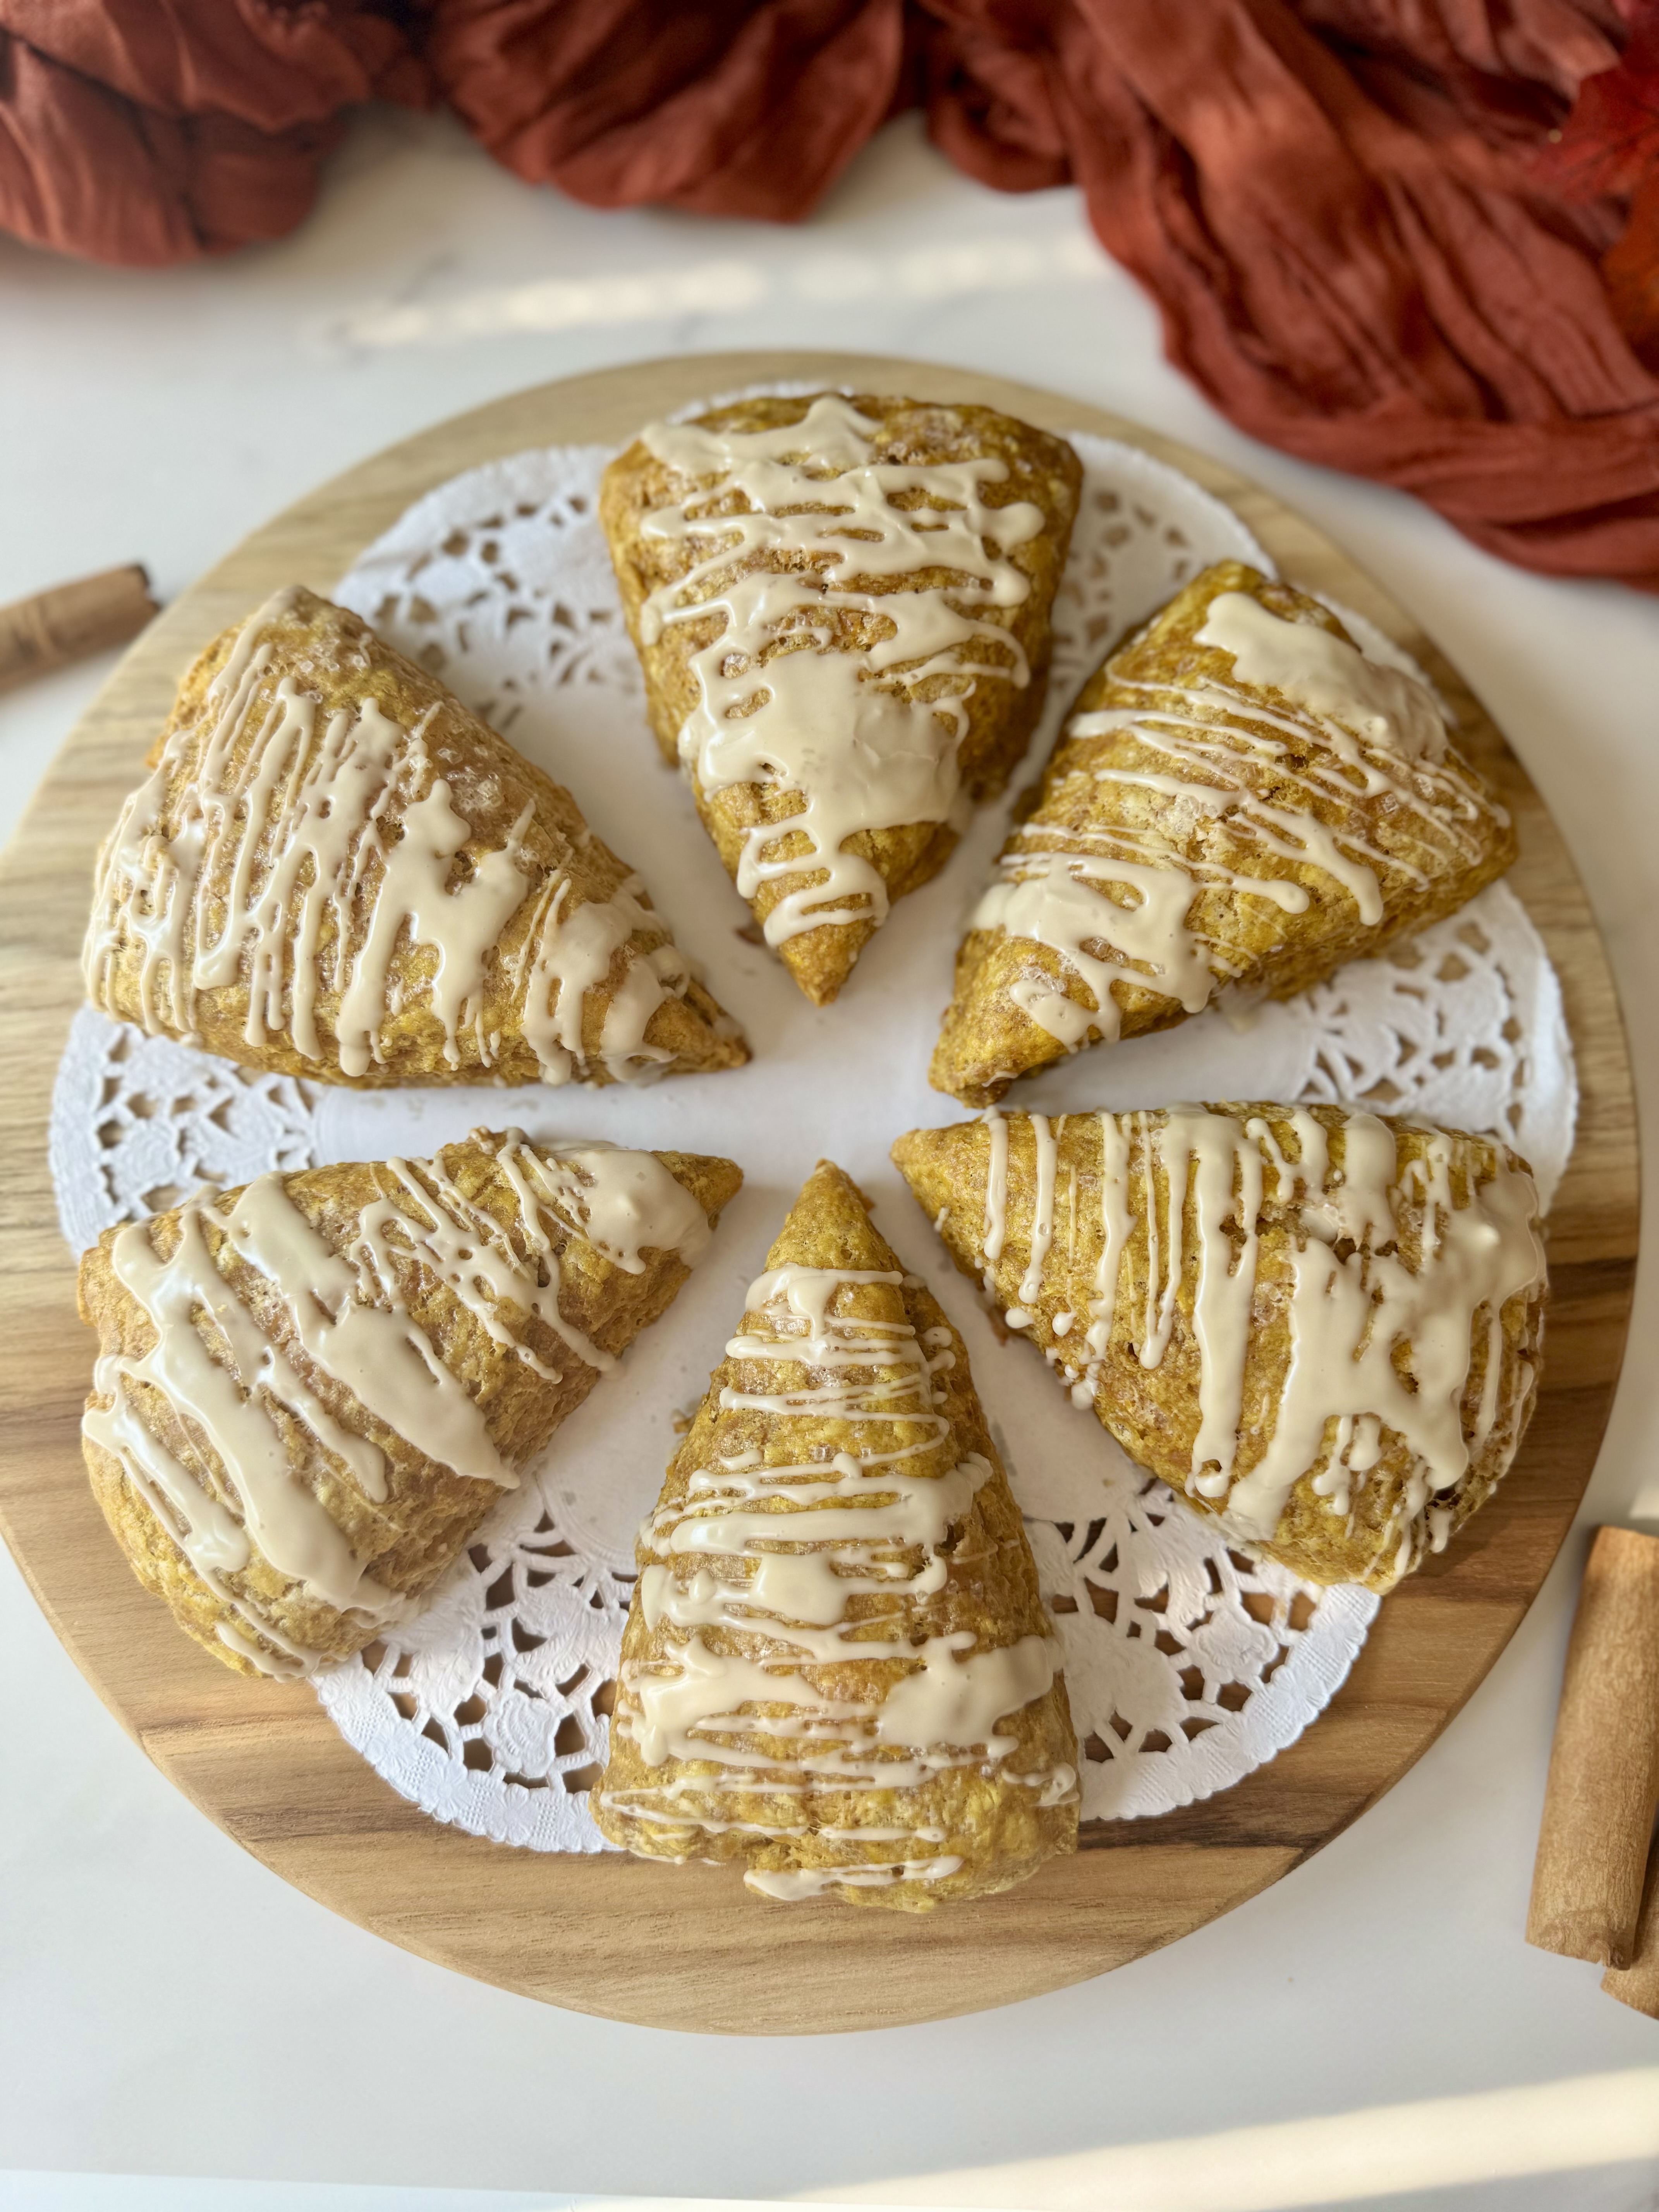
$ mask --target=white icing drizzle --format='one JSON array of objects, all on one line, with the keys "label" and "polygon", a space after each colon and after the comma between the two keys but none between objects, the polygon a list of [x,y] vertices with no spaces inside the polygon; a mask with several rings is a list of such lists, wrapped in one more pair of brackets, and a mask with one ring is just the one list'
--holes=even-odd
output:
[{"label": "white icing drizzle", "polygon": [[[251,1600],[232,1594],[223,1577],[247,1568],[254,1549],[277,1571],[338,1611],[355,1611],[374,1624],[396,1617],[402,1601],[373,1581],[316,1493],[295,1477],[280,1431],[259,1386],[305,1421],[331,1449],[333,1439],[311,1418],[316,1403],[220,1274],[204,1235],[204,1207],[195,1203],[181,1210],[178,1248],[166,1261],[158,1255],[143,1224],[130,1224],[113,1238],[110,1260],[117,1279],[141,1308],[155,1340],[142,1357],[107,1353],[97,1362],[94,1389],[112,1403],[87,1409],[83,1433],[118,1458],[125,1474],[209,1589],[281,1654],[301,1658]],[[140,1419],[127,1386],[149,1386],[216,1456],[239,1514],[215,1498]],[[234,1359],[251,1328],[259,1340],[258,1357],[242,1372],[216,1357],[196,1316],[216,1322]],[[382,1462],[376,1493],[386,1496]]]},{"label": "white icing drizzle", "polygon": [[[1015,981],[1009,995],[1035,1024],[1073,1051],[1091,1039],[1116,1040],[1122,1018],[1113,983],[1140,983],[1195,1014],[1244,967],[1237,953],[1196,925],[1191,911],[1200,893],[1217,890],[1267,901],[1288,915],[1307,911],[1305,885],[1182,853],[1178,845],[1204,819],[1224,824],[1228,837],[1277,860],[1317,867],[1352,899],[1362,923],[1374,928],[1385,916],[1382,875],[1389,869],[1419,888],[1428,880],[1410,861],[1370,842],[1355,810],[1364,801],[1410,820],[1413,834],[1469,864],[1484,849],[1478,825],[1508,819],[1446,744],[1445,727],[1431,696],[1413,679],[1367,660],[1358,649],[1313,623],[1280,620],[1244,592],[1216,597],[1195,641],[1234,653],[1234,680],[1141,683],[1112,671],[1116,687],[1142,694],[1144,703],[1074,714],[1061,742],[1130,731],[1139,745],[1167,758],[1168,769],[1074,764],[1035,817],[1012,836],[969,925],[1050,948],[1093,999],[1085,1006],[1036,970]],[[1091,784],[1152,793],[1161,803],[1146,823],[1092,821],[1089,793],[1065,788]],[[1246,769],[1269,768],[1297,803],[1279,805],[1258,794]],[[1087,825],[1079,829],[1048,817],[1050,799]],[[1301,712],[1286,713],[1259,696],[1269,686]],[[1345,818],[1334,826],[1317,810],[1334,805]],[[1291,753],[1312,748],[1314,758],[1292,768]]]},{"label": "white icing drizzle", "polygon": [[[673,1056],[671,1048],[647,1042],[646,1031],[658,1008],[672,998],[683,998],[692,978],[684,958],[670,938],[643,951],[634,941],[640,935],[662,935],[661,919],[642,903],[644,887],[638,876],[629,877],[607,899],[573,906],[571,879],[559,875],[544,885],[526,939],[511,963],[515,992],[522,994],[524,1035],[537,1057],[543,1082],[551,1087],[591,1077],[595,1061],[613,1081],[639,1084],[660,1073]],[[606,1006],[597,1054],[588,1053],[582,1038],[586,995],[605,985],[617,951],[629,952],[626,970]]]},{"label": "white icing drizzle", "polygon": [[[853,1598],[930,1599],[945,1589],[951,1570],[946,1545],[993,1469],[978,1454],[945,1466],[952,1431],[935,1377],[955,1363],[949,1330],[930,1330],[924,1343],[909,1323],[836,1311],[860,1285],[902,1285],[900,1273],[787,1266],[760,1277],[747,1294],[746,1330],[726,1346],[731,1359],[803,1369],[805,1377],[773,1391],[722,1387],[721,1408],[852,1425],[859,1444],[825,1461],[773,1463],[751,1449],[692,1472],[681,1503],[659,1507],[643,1529],[639,1600],[647,1628],[672,1632],[653,1658],[625,1662],[615,1729],[652,1768],[682,1760],[702,1769],[648,1790],[606,1791],[607,1808],[645,1826],[742,1831],[775,1839],[813,1832],[807,1800],[820,1792],[861,1788],[913,1791],[940,1770],[969,1764],[993,1771],[1018,1744],[998,1723],[1047,1693],[1060,1662],[1053,1638],[1030,1634],[1008,1646],[978,1650],[969,1629],[913,1640],[900,1604],[848,1618]],[[828,1887],[943,1879],[961,1863],[948,1853],[874,1863],[861,1857],[781,1877],[751,1873],[750,1885],[777,1898],[817,1894]],[[897,1660],[910,1667],[874,1696],[801,1671]],[[705,1801],[758,1794],[800,1807],[775,1824],[710,1814]],[[1014,1780],[1036,1789],[1042,1803],[1068,1802],[1076,1774],[1060,1766]],[[879,1832],[816,1828],[823,1840],[945,1841],[938,1832],[897,1826]]]},{"label": "white icing drizzle", "polygon": [[[451,884],[456,860],[473,833],[426,750],[427,715],[409,730],[388,717],[373,695],[321,718],[319,698],[291,674],[280,678],[261,717],[255,712],[282,649],[280,629],[296,615],[297,593],[279,592],[247,620],[206,695],[207,726],[184,721],[169,737],[154,771],[129,798],[101,856],[82,963],[88,997],[110,1009],[110,974],[123,941],[143,946],[139,1006],[143,1026],[197,1041],[197,994],[247,979],[246,1045],[255,1048],[287,1031],[297,1053],[358,1079],[383,1060],[381,1027],[393,1013],[391,965],[400,940],[435,950],[435,971],[423,988],[444,1030],[446,1061],[459,1066],[461,1033],[471,1027],[482,1066],[495,1065],[500,1037],[484,1030],[484,984],[490,953],[532,890],[532,867],[522,842],[534,811],[526,803],[501,848],[479,855],[464,881]],[[580,1046],[584,994],[605,981],[615,954],[640,930],[662,934],[632,878],[609,900],[569,909],[570,879],[558,873],[544,884],[512,980],[525,995],[524,1031],[550,1085],[591,1072]],[[671,1055],[643,1041],[655,1008],[690,980],[672,942],[635,955],[607,1012],[599,1061],[615,1079],[637,1079]],[[338,994],[331,1054],[318,1028],[321,990]]]},{"label": "white icing drizzle", "polygon": [[1229,590],[1212,598],[1194,641],[1225,651],[1233,656],[1235,681],[1252,688],[1277,690],[1317,719],[1330,718],[1375,743],[1392,746],[1410,759],[1442,760],[1448,743],[1444,720],[1431,695],[1413,676],[1367,659],[1358,647],[1316,621],[1280,617],[1250,593]]},{"label": "white icing drizzle", "polygon": [[[700,696],[679,733],[680,757],[705,795],[744,783],[800,795],[800,807],[785,821],[750,827],[738,866],[738,890],[751,901],[765,883],[805,876],[768,914],[763,932],[773,946],[815,927],[885,918],[889,896],[878,871],[845,845],[857,832],[955,818],[960,788],[958,749],[968,724],[968,699],[981,678],[1025,685],[1030,678],[1023,650],[991,611],[1012,611],[1027,599],[1030,580],[1007,556],[1042,533],[1043,515],[1032,503],[987,504],[983,487],[1006,481],[1006,465],[994,457],[925,465],[872,458],[881,428],[839,396],[822,395],[798,423],[752,432],[658,422],[641,434],[654,457],[700,483],[695,493],[646,517],[646,536],[696,549],[690,572],[652,593],[641,612],[641,641],[653,645],[669,623],[725,617],[717,637],[691,658]],[[885,634],[856,651],[836,647],[830,617],[848,614],[876,623]],[[860,580],[890,580],[945,568],[954,580],[877,593],[854,587]],[[809,841],[809,856],[776,857],[774,848],[797,832]]]},{"label": "white icing drizzle", "polygon": [[[1099,1118],[1101,1146],[1099,1212],[1103,1242],[1095,1276],[1085,1346],[1089,1355],[1097,1362],[1107,1348],[1115,1313],[1116,1287],[1123,1255],[1135,1224],[1129,1206],[1130,1137],[1123,1121],[1106,1114]],[[1087,1407],[1093,1402],[1093,1385],[1073,1376],[1073,1403]],[[1144,1127],[1144,1116],[1131,1119]]]},{"label": "white icing drizzle", "polygon": [[1051,1131],[1047,1115],[1033,1115],[1030,1119],[1035,1143],[1036,1181],[1029,1263],[1018,1293],[1022,1305],[1035,1301],[1040,1293],[1043,1271],[1053,1241],[1056,1172],[1058,1161],[1057,1131]]},{"label": "white icing drizzle", "polygon": [[[1504,1305],[1534,1292],[1547,1278],[1534,1182],[1511,1156],[1460,1206],[1454,1198],[1452,1138],[1428,1130],[1425,1156],[1400,1168],[1395,1133],[1376,1115],[1351,1112],[1343,1121],[1343,1165],[1334,1168],[1327,1127],[1307,1109],[1285,1109],[1298,1156],[1288,1160],[1267,1123],[1181,1106],[1162,1114],[1097,1115],[1102,1247],[1081,1360],[1060,1371],[1080,1409],[1094,1406],[1117,1306],[1123,1258],[1138,1223],[1146,1223],[1148,1267],[1136,1350],[1143,1368],[1159,1366],[1173,1334],[1190,1238],[1196,1255],[1190,1325],[1200,1352],[1200,1419],[1187,1486],[1196,1497],[1224,1503],[1224,1522],[1243,1541],[1271,1541],[1296,1483],[1306,1474],[1334,1514],[1350,1516],[1355,1492],[1383,1455],[1385,1431],[1407,1445],[1413,1462],[1383,1538],[1402,1572],[1425,1544],[1441,1548],[1451,1522],[1447,1504],[1493,1436],[1498,1420]],[[1289,1248],[1291,1356],[1264,1449],[1247,1474],[1237,1474],[1245,1370],[1256,1314],[1258,1230],[1264,1202],[1296,1207],[1300,1235]],[[1018,1293],[1028,1303],[1041,1296],[1049,1249],[1042,1228],[1042,1164],[1049,1136],[1039,1115],[1029,1121],[1039,1171],[1032,1259]],[[1006,1224],[1009,1210],[1007,1118],[992,1113],[986,1212]],[[1480,1401],[1466,1438],[1462,1407],[1472,1364],[1472,1339],[1483,1315],[1486,1349]],[[1420,1256],[1410,1266],[1400,1253],[1402,1223],[1421,1211]],[[1512,1398],[1516,1412],[1525,1401],[1531,1375],[1523,1361]]]},{"label": "white icing drizzle", "polygon": [[982,1243],[985,1267],[984,1284],[988,1297],[994,1292],[993,1271],[1003,1251],[1007,1224],[1007,1133],[1006,1118],[992,1108],[984,1115],[989,1133],[990,1159],[987,1186]]},{"label": "white icing drizzle", "polygon": [[958,1872],[963,1863],[958,1855],[938,1854],[918,1859],[905,1859],[885,1863],[769,1870],[750,1869],[745,1875],[745,1885],[756,1892],[783,1902],[821,1896],[832,1888],[852,1887],[886,1888],[905,1880],[934,1882]]},{"label": "white icing drizzle", "polygon": [[[707,1250],[713,1234],[701,1205],[653,1152],[619,1149],[601,1140],[561,1146],[531,1147],[520,1130],[508,1130],[495,1158],[518,1195],[526,1231],[534,1240],[542,1237],[537,1206],[544,1206],[617,1266],[633,1275],[645,1272],[647,1249],[675,1254],[687,1267],[695,1267]],[[535,1249],[544,1255],[549,1248],[543,1241]]]},{"label": "white icing drizzle", "polygon": [[249,1661],[258,1671],[278,1680],[299,1680],[319,1672],[319,1656],[282,1642],[270,1625],[262,1620],[252,1627],[252,1615],[228,1589],[215,1592],[243,1612],[244,1617],[250,1619],[251,1628],[244,1628],[234,1619],[222,1619],[215,1626],[215,1633],[219,1641]]},{"label": "white icing drizzle", "polygon": [[123,1388],[123,1364],[111,1356],[95,1363],[94,1389],[112,1402],[88,1407],[82,1424],[85,1437],[118,1459],[125,1477],[218,1601],[240,1620],[222,1620],[215,1629],[220,1638],[268,1674],[286,1679],[314,1671],[316,1658],[291,1644],[232,1589],[224,1577],[246,1567],[252,1554],[244,1529],[231,1514],[207,1492],[138,1419]]},{"label": "white icing drizzle", "polygon": [[[416,1255],[444,1279],[447,1254],[438,1229],[424,1230],[386,1198],[363,1209],[353,1258],[336,1252],[289,1198],[279,1174],[272,1172],[247,1185],[223,1226],[235,1249],[279,1291],[307,1355],[391,1430],[459,1474],[514,1488],[517,1478],[500,1457],[478,1407],[407,1312],[384,1254],[387,1229],[394,1220]],[[397,1161],[391,1170],[453,1235],[456,1227]],[[474,1284],[449,1285],[481,1320],[488,1310]],[[365,1261],[376,1293],[388,1304],[363,1303]]]},{"label": "white icing drizzle", "polygon": [[[412,1212],[386,1193],[362,1209],[351,1249],[338,1254],[290,1199],[278,1174],[258,1177],[214,1224],[277,1293],[309,1359],[392,1431],[457,1474],[510,1489],[519,1480],[492,1442],[483,1413],[406,1308],[397,1263],[416,1262],[443,1283],[495,1341],[555,1384],[562,1378],[523,1339],[524,1322],[535,1316],[586,1365],[605,1371],[617,1363],[559,1312],[560,1267],[542,1210],[630,1273],[643,1271],[645,1249],[676,1253],[691,1265],[710,1239],[703,1211],[654,1156],[592,1145],[538,1153],[517,1130],[495,1141],[479,1131],[517,1199],[529,1256],[520,1259],[498,1221],[458,1190],[442,1161],[390,1161],[387,1170]],[[379,1624],[398,1616],[404,1602],[374,1583],[317,1494],[296,1476],[270,1409],[274,1402],[300,1419],[375,1504],[387,1498],[386,1458],[373,1443],[345,1428],[319,1400],[216,1266],[204,1231],[208,1208],[198,1200],[180,1209],[178,1248],[163,1261],[142,1224],[122,1230],[111,1248],[115,1276],[140,1305],[156,1340],[141,1358],[107,1354],[98,1361],[94,1390],[112,1402],[87,1411],[84,1433],[112,1453],[199,1577],[277,1656],[232,1623],[220,1626],[222,1638],[268,1670],[316,1661],[286,1641],[256,1607],[223,1579],[246,1568],[254,1551],[310,1595]],[[143,1425],[125,1385],[149,1385],[214,1451],[239,1512],[232,1513]],[[230,1356],[216,1358],[196,1317],[210,1320]]]}]

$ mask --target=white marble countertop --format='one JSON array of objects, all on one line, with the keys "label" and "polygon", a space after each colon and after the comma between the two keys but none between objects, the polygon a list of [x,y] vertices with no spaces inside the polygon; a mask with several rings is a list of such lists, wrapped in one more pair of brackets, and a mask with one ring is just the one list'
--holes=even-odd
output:
[{"label": "white marble countertop", "polygon": [[[1575,1538],[1519,1634],[1464,1714],[1401,1785],[1303,1870],[1198,1936],[1105,1978],[1000,2013],[856,2038],[734,2043],[657,2033],[560,2013],[442,1972],[331,1917],[243,1855],[167,1785],[97,1703],[0,1554],[0,1655],[13,1742],[0,1767],[0,2203],[115,2203],[3,2176],[33,2170],[398,2185],[386,2204],[444,2190],[670,2194],[1225,2212],[1338,2202],[1477,2212],[1634,2212],[1659,2190],[1659,2027],[1601,1996],[1591,1969],[1528,1950],[1521,1937],[1556,1687],[1583,1543]],[[631,357],[752,345],[826,344],[957,362],[1072,392],[1213,451],[1303,508],[1376,573],[1455,659],[1504,724],[1559,820],[1585,874],[1627,1010],[1650,1156],[1659,1133],[1659,604],[1615,588],[1550,582],[1498,565],[1406,497],[1300,465],[1234,433],[1162,361],[1153,311],[1091,243],[1073,193],[1001,198],[953,176],[908,121],[884,133],[805,231],[775,231],[661,214],[599,215],[517,185],[445,122],[377,114],[356,129],[300,237],[225,263],[156,274],[100,271],[0,242],[0,600],[133,557],[169,596],[266,516],[326,476],[430,422],[519,386]],[[1659,1514],[1652,1275],[1643,1274],[1627,1370],[1584,1520]],[[83,666],[0,700],[0,831],[10,827],[107,663]]]}]

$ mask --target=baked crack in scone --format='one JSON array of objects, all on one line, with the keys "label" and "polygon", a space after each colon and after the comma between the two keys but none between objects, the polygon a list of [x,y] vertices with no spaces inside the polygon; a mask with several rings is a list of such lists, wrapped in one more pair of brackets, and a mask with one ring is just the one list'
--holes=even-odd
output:
[{"label": "baked crack in scone", "polygon": [[605,1835],[644,1856],[740,1863],[749,1887],[775,1899],[825,1897],[913,1911],[1007,1888],[1076,1844],[1078,1757],[1055,1641],[1023,1527],[975,1395],[963,1342],[923,1285],[903,1272],[844,1172],[822,1162],[790,1213],[641,1536],[606,1770],[592,1808]]},{"label": "baked crack in scone", "polygon": [[1042,708],[1051,645],[1050,617],[1080,490],[1081,465],[1065,441],[984,407],[823,392],[809,398],[744,399],[685,422],[653,424],[606,471],[600,502],[629,626],[643,665],[650,717],[665,757],[684,764],[703,823],[766,937],[813,1003],[832,1001],[893,900],[921,886],[947,860],[975,803],[1000,790],[1024,752]]},{"label": "baked crack in scone", "polygon": [[894,1146],[894,1158],[957,1263],[1131,1456],[1243,1547],[1317,1583],[1358,1582],[1384,1591],[1447,1540],[1492,1493],[1514,1459],[1537,1396],[1547,1281],[1536,1189],[1525,1163],[1494,1140],[1339,1108],[1249,1103],[1118,1115],[988,1115],[949,1128],[912,1131]]},{"label": "baked crack in scone", "polygon": [[605,1370],[671,1304],[743,1178],[728,1159],[532,1142],[511,1129],[443,1147],[432,1160],[323,1167],[256,1182],[107,1232],[81,1261],[80,1306],[101,1345],[82,1432],[94,1493],[136,1573],[204,1648],[240,1672],[292,1677],[347,1656],[410,1613]]},{"label": "baked crack in scone", "polygon": [[1288,997],[1458,908],[1511,865],[1517,851],[1510,817],[1451,744],[1436,701],[1415,678],[1367,658],[1319,602],[1241,563],[1210,568],[1104,663],[1084,688],[1044,773],[1033,809],[1012,830],[958,953],[954,991],[929,1073],[933,1085],[976,1106],[995,1102],[1012,1081],[1087,1045],[1170,1026],[1201,1010],[1224,988],[1243,1000]]},{"label": "baked crack in scone", "polygon": [[690,972],[640,881],[590,831],[574,799],[352,614],[300,588],[283,592],[206,649],[185,677],[173,714],[100,855],[83,963],[88,997],[108,1013],[254,1066],[349,1085],[605,1082],[739,1066],[749,1055],[734,1026]]}]

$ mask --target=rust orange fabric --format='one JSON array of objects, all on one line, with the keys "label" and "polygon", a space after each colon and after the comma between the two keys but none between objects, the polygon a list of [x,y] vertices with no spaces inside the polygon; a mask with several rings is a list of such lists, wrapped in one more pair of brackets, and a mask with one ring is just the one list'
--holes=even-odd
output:
[{"label": "rust orange fabric", "polygon": [[1101,240],[1159,302],[1170,357],[1241,428],[1297,455],[1413,491],[1488,550],[1536,569],[1659,585],[1659,0],[0,0],[0,225],[40,243],[122,263],[159,264],[279,235],[304,216],[341,111],[362,100],[446,98],[495,156],[522,176],[603,207],[659,203],[715,215],[804,216],[887,114],[921,103],[935,143],[969,174],[1010,191],[1077,181]]},{"label": "rust orange fabric", "polygon": [[362,0],[0,0],[0,227],[40,245],[128,266],[164,264],[283,235],[301,222],[314,201],[320,160],[335,141],[343,109],[378,96],[421,103],[429,97],[428,77],[398,20]]}]

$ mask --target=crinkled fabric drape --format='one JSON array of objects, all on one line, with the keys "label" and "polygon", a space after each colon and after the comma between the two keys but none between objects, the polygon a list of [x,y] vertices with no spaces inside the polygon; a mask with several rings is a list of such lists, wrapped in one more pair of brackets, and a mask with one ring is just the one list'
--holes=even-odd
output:
[{"label": "crinkled fabric drape", "polygon": [[337,137],[341,110],[377,96],[419,104],[429,98],[427,74],[389,9],[362,0],[0,0],[0,227],[48,247],[129,265],[164,264],[283,235],[304,218],[315,196],[319,161]]},{"label": "crinkled fabric drape", "polygon": [[1659,591],[1659,0],[0,0],[0,223],[40,242],[122,262],[163,262],[279,234],[303,215],[338,111],[374,95],[418,102],[434,83],[495,156],[520,174],[603,207],[662,203],[706,213],[793,219],[806,214],[885,115],[921,103],[936,143],[969,174],[1011,191],[1077,181],[1101,240],[1158,301],[1171,359],[1241,428],[1298,456],[1413,490],[1492,552],[1553,574],[1618,577]]}]

